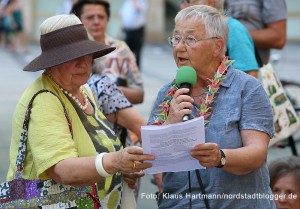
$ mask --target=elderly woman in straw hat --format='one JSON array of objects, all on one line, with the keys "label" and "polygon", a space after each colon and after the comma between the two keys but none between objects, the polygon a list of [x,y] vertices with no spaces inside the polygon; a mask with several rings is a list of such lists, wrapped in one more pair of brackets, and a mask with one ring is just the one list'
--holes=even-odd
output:
[{"label": "elderly woman in straw hat", "polygon": [[[144,163],[144,160],[154,160],[153,156],[143,154],[142,148],[136,147],[128,147],[123,149],[119,140],[115,135],[107,120],[93,102],[93,97],[84,85],[88,80],[93,59],[103,56],[111,52],[114,48],[89,40],[85,29],[78,18],[74,15],[57,15],[44,21],[40,27],[41,33],[40,41],[42,53],[22,70],[27,71],[36,71],[44,69],[44,73],[29,86],[21,98],[16,108],[13,119],[13,126],[10,153],[10,166],[7,179],[12,180],[17,169],[15,165],[22,126],[27,105],[34,94],[40,90],[45,89],[52,92],[39,94],[35,99],[32,106],[28,133],[27,152],[23,174],[23,178],[30,179],[52,179],[61,184],[74,186],[83,185],[90,185],[96,182],[101,204],[104,209],[108,204],[117,208],[120,204],[121,194],[121,184],[122,178],[130,184],[134,183],[135,178],[142,176],[141,170],[151,167],[151,163]],[[66,108],[67,118],[64,112],[63,104]]]}]

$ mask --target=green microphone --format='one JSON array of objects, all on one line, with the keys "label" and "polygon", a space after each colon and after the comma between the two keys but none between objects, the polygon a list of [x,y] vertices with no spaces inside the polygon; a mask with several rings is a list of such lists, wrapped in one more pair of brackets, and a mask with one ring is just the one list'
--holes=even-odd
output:
[{"label": "green microphone", "polygon": [[[196,72],[193,67],[188,66],[184,66],[180,68],[179,68],[176,75],[176,84],[181,88],[187,88],[191,89],[191,87],[196,85],[197,80],[197,76]],[[186,121],[190,119],[190,116],[188,115],[184,115],[182,121]],[[190,95],[190,90],[189,92],[185,95]]]}]

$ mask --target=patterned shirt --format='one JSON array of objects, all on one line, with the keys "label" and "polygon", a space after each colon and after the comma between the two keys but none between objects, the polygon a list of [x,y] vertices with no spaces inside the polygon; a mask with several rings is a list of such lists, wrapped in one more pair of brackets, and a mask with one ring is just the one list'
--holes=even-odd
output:
[{"label": "patterned shirt", "polygon": [[122,41],[114,39],[106,35],[105,40],[105,44],[116,48],[114,51],[106,55],[95,60],[92,69],[93,74],[103,74],[109,76],[111,80],[119,85],[121,81],[121,86],[125,86],[132,89],[143,90],[143,84],[134,54],[130,50],[126,43]]},{"label": "patterned shirt", "polygon": [[[102,111],[104,115],[108,115],[114,113],[116,113],[115,114],[117,118],[117,113],[118,111],[123,109],[132,107],[132,105],[116,85],[108,76],[104,75],[93,74],[95,75],[91,75],[88,81],[88,85],[89,85],[96,96],[97,101],[99,105],[100,110]],[[121,139],[121,135],[124,128],[121,126],[117,124],[117,122],[114,124],[112,124],[116,130],[115,131],[120,140],[123,140],[123,138]],[[126,139],[126,146],[128,145],[132,145],[132,141],[128,136]]]}]

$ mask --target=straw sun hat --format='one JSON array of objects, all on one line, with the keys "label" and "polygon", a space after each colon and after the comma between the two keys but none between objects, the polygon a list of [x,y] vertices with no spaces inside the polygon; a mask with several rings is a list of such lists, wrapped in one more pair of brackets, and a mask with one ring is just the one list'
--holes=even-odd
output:
[{"label": "straw sun hat", "polygon": [[23,71],[31,71],[33,72],[49,68],[66,62],[86,55],[93,54],[94,59],[105,55],[109,53],[115,49],[114,47],[110,47],[106,45],[93,41],[89,40],[85,27],[81,24],[77,24],[75,25],[69,26],[41,35],[40,42],[42,53],[32,61],[28,65],[24,67]]}]

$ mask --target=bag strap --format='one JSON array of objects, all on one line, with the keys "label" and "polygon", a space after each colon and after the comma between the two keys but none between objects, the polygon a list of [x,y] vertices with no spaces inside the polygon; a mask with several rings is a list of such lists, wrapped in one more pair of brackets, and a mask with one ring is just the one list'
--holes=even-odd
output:
[{"label": "bag strap", "polygon": [[26,155],[27,142],[28,138],[28,129],[30,118],[31,110],[33,103],[34,100],[38,94],[43,93],[50,93],[57,97],[61,103],[63,107],[65,116],[67,120],[70,132],[73,138],[72,130],[72,126],[68,115],[64,104],[58,96],[49,90],[43,89],[34,94],[29,103],[26,110],[25,117],[23,124],[23,128],[21,132],[20,140],[18,149],[18,153],[16,161],[17,171],[18,172],[22,172],[24,168],[24,164]]},{"label": "bag strap", "polygon": [[255,52],[255,56],[259,67],[261,68],[263,66],[263,62],[258,50],[256,46],[254,46]]},{"label": "bag strap", "polygon": [[[24,168],[24,164],[26,155],[26,151],[28,136],[28,129],[30,118],[31,110],[33,103],[33,102],[37,95],[41,93],[50,93],[58,98],[63,107],[65,116],[68,124],[70,133],[73,139],[72,125],[66,109],[64,104],[60,98],[55,94],[51,91],[44,89],[42,89],[35,93],[29,102],[29,103],[26,110],[25,117],[23,124],[23,128],[21,133],[19,146],[18,151],[18,155],[16,161],[17,168],[17,172],[16,176],[18,177],[22,177],[22,172]],[[96,184],[94,183],[92,186],[92,193],[87,193],[88,196],[93,199],[94,204],[94,208],[97,209],[101,207],[101,205],[97,192]]]},{"label": "bag strap", "polygon": [[[198,170],[196,170],[196,173],[200,188],[201,188],[202,193],[204,196],[205,197],[206,197],[206,193],[204,185],[201,178],[200,171]],[[204,198],[205,206],[206,204],[206,209],[210,209],[209,202],[208,204],[208,199],[206,198]]]}]

